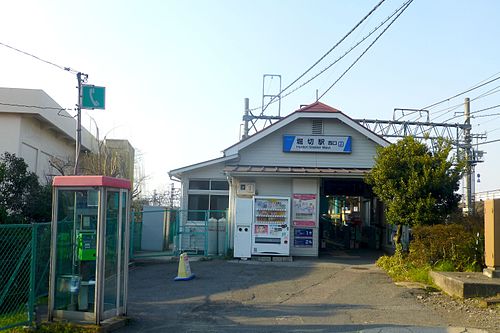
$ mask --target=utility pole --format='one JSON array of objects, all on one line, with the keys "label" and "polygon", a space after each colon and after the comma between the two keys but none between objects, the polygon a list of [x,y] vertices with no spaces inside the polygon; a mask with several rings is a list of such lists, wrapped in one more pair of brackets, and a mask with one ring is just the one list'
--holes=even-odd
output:
[{"label": "utility pole", "polygon": [[87,81],[88,75],[80,72],[77,73],[78,89],[78,99],[76,107],[77,111],[76,137],[75,152],[75,159],[74,174],[77,175],[79,174],[79,166],[81,146],[81,119],[82,97],[82,84]]},{"label": "utility pole", "polygon": [[243,118],[244,124],[244,128],[243,132],[242,139],[246,139],[248,137],[249,127],[249,120],[250,122],[249,113],[249,98],[245,98],[244,101],[244,114]]},{"label": "utility pole", "polygon": [[170,194],[170,206],[169,208],[173,209],[174,207],[174,192],[175,188],[174,187],[174,183],[171,183]]},{"label": "utility pole", "polygon": [[472,190],[472,144],[471,146],[472,141],[470,132],[470,99],[465,97],[464,105],[464,109],[465,125],[469,125],[469,126],[464,129],[465,153],[466,164],[465,187],[465,215],[473,215]]}]

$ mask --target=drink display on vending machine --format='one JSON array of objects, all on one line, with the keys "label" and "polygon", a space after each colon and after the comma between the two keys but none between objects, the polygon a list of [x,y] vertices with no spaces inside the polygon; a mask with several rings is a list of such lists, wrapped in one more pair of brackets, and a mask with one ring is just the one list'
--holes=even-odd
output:
[{"label": "drink display on vending machine", "polygon": [[254,196],[254,215],[252,227],[252,255],[279,255],[288,256],[290,252],[290,198],[284,197],[274,197]]}]

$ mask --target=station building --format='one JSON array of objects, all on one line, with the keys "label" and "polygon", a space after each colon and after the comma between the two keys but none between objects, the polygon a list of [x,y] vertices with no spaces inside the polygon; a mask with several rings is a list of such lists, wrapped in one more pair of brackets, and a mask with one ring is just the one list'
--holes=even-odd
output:
[{"label": "station building", "polygon": [[[250,218],[237,213],[238,200],[258,196],[281,197],[290,198],[290,223],[289,254],[293,256],[314,256],[340,248],[353,248],[364,247],[377,249],[391,246],[391,229],[385,226],[382,205],[374,195],[370,187],[364,182],[364,178],[371,169],[378,147],[387,147],[390,143],[338,110],[318,101],[299,109],[264,129],[238,142],[224,150],[222,157],[169,171],[170,178],[180,180],[182,192],[181,210],[228,210],[230,248],[236,248],[234,237],[238,225],[249,222],[241,220]],[[194,214],[187,214],[188,219],[203,218]],[[309,215],[305,220],[301,215]]]}]

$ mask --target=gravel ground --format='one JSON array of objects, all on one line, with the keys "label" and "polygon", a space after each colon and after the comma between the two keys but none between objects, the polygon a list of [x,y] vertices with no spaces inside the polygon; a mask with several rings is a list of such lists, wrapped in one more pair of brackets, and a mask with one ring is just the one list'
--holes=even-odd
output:
[{"label": "gravel ground", "polygon": [[423,292],[415,292],[416,300],[428,307],[430,307],[439,313],[444,316],[454,316],[462,322],[467,322],[468,326],[479,327],[488,331],[491,333],[500,333],[500,306],[498,305],[491,306],[487,308],[481,306],[481,299],[464,299],[464,300],[451,297],[441,292]]}]

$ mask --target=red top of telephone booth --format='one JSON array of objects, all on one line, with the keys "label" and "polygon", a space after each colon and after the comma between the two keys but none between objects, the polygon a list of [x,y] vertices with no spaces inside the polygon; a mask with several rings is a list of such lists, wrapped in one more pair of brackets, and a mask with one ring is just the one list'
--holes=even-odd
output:
[{"label": "red top of telephone booth", "polygon": [[130,190],[131,186],[131,182],[127,179],[117,178],[106,176],[55,176],[53,180],[53,186],[56,187],[106,187],[115,188],[126,189]]}]

